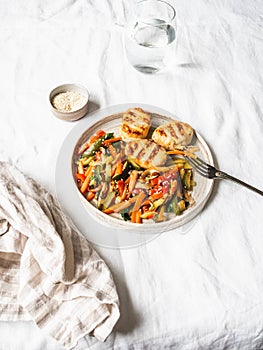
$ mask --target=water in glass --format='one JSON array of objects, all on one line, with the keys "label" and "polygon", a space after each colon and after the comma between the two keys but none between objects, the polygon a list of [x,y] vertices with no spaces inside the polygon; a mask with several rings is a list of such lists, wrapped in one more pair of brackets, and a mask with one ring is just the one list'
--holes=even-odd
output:
[{"label": "water in glass", "polygon": [[130,27],[126,39],[126,51],[127,57],[131,64],[138,70],[145,73],[155,73],[164,68],[168,65],[171,58],[171,52],[174,46],[176,35],[176,30],[173,26],[158,18],[148,18],[150,19],[138,21]]}]

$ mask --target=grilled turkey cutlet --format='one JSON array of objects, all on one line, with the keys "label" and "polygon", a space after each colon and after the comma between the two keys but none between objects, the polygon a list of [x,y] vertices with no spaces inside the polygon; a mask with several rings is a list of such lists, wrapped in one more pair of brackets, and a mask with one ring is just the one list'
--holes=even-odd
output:
[{"label": "grilled turkey cutlet", "polygon": [[159,145],[163,147],[168,150],[173,150],[179,146],[186,146],[190,144],[193,137],[193,133],[194,133],[193,129],[189,124],[177,121],[173,121],[162,125],[156,128],[152,135],[152,139]]},{"label": "grilled turkey cutlet", "polygon": [[126,156],[132,160],[136,161],[142,168],[157,167],[164,165],[167,159],[167,155],[165,149],[158,145],[151,139],[138,139],[126,142],[125,151]]},{"label": "grilled turkey cutlet", "polygon": [[120,127],[120,136],[125,140],[133,138],[146,138],[150,127],[151,121],[151,115],[140,108],[133,108],[124,112],[122,119],[122,123]]}]

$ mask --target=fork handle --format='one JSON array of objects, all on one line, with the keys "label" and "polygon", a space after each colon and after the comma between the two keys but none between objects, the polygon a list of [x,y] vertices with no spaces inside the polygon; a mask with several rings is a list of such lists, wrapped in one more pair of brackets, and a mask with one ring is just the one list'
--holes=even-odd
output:
[{"label": "fork handle", "polygon": [[239,184],[244,186],[249,189],[263,196],[263,191],[260,190],[248,184],[243,181],[228,174],[224,172],[218,170],[215,174],[216,178],[223,179],[228,179]]}]

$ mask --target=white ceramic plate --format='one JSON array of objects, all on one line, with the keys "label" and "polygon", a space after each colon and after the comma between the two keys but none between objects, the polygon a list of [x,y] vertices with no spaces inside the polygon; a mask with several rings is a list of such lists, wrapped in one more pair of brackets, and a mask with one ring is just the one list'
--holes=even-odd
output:
[{"label": "white ceramic plate", "polygon": [[[200,213],[208,199],[211,193],[213,186],[213,180],[206,179],[195,172],[194,177],[196,184],[193,191],[194,205],[186,210],[182,215],[176,216],[166,222],[156,223],[149,220],[142,224],[136,224],[105,214],[97,209],[82,196],[77,187],[74,178],[75,167],[74,162],[77,157],[76,151],[78,147],[98,130],[102,129],[108,132],[115,132],[116,134],[121,122],[121,113],[129,108],[136,107],[140,107],[152,114],[152,127],[154,128],[172,119],[179,119],[170,113],[153,106],[138,104],[125,104],[123,105],[112,106],[95,112],[91,115],[81,120],[71,131],[64,142],[62,146],[58,157],[56,171],[56,188],[58,198],[61,204],[66,210],[77,226],[85,235],[88,239],[94,243],[106,246],[123,247],[138,245],[165,231],[179,228],[186,224]],[[197,155],[213,165],[213,159],[209,147],[199,133],[195,132],[196,134],[194,144],[198,146],[200,150]]]}]

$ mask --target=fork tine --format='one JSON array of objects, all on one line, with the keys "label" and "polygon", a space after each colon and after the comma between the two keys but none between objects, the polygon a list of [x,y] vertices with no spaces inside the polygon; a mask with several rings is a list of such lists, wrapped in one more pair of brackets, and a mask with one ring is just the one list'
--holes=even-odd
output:
[{"label": "fork tine", "polygon": [[205,177],[209,177],[209,170],[208,163],[207,165],[204,161],[197,157],[198,158],[193,158],[186,156],[187,161],[192,165],[199,174]]},{"label": "fork tine", "polygon": [[196,167],[200,167],[199,168],[204,170],[208,170],[208,164],[206,163],[201,159],[197,157],[196,158],[192,158],[188,157],[191,159],[192,163],[196,165]]},{"label": "fork tine", "polygon": [[243,181],[228,174],[224,172],[219,170],[213,166],[207,163],[201,159],[197,157],[193,158],[188,156],[184,156],[187,161],[188,161],[190,165],[192,165],[197,172],[201,175],[210,179],[228,179],[246,187],[251,190],[263,196],[263,191],[262,191],[255,187],[248,184]]}]

